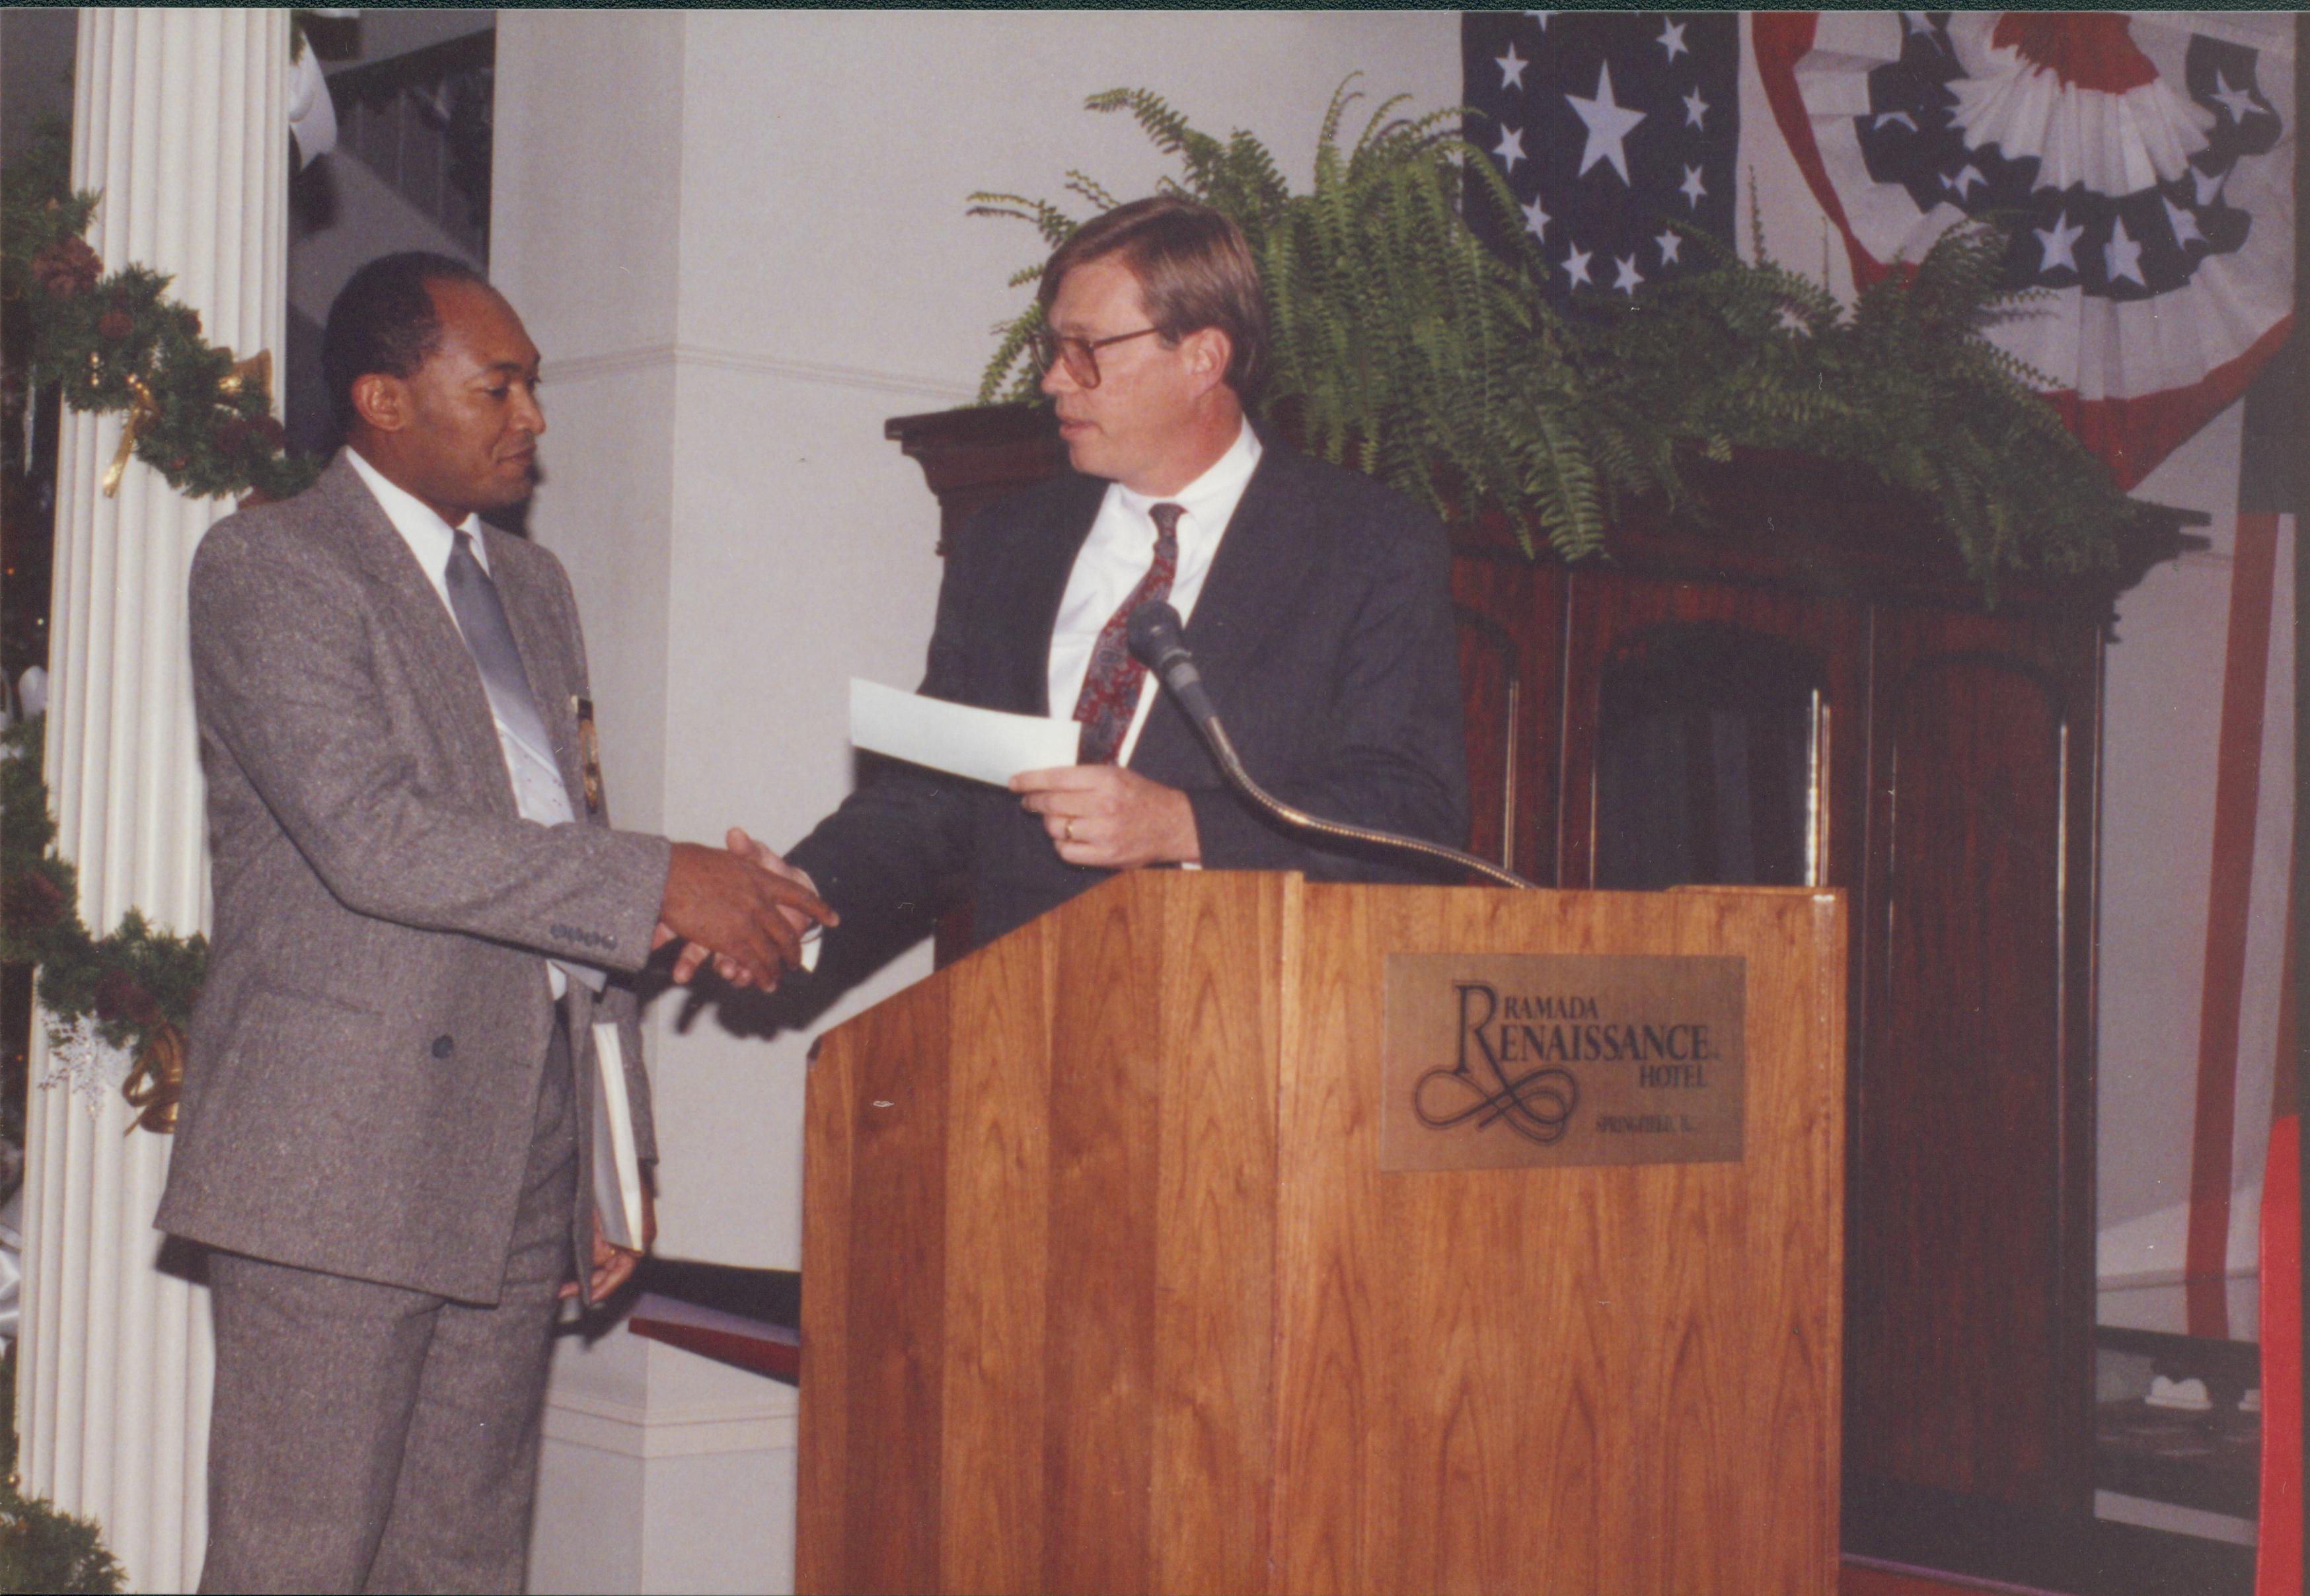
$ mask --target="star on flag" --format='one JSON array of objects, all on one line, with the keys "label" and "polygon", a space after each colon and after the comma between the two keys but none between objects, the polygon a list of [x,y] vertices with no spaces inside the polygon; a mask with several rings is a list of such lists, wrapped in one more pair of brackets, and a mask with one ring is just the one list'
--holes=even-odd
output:
[{"label": "star on flag", "polygon": [[2223,107],[2233,124],[2242,124],[2260,108],[2249,92],[2231,88],[2220,72],[2215,73],[2215,87],[2210,97]]},{"label": "star on flag", "polygon": [[2141,243],[2128,237],[2122,216],[2115,220],[2111,242],[2105,247],[2105,272],[2111,280],[2128,279],[2141,286],[2148,286],[2141,270]]},{"label": "star on flag", "polygon": [[1491,152],[1503,161],[1505,172],[1512,175],[1517,162],[1526,159],[1523,149],[1521,130],[1512,127],[1503,127],[1500,143]]},{"label": "star on flag", "polygon": [[2206,242],[2205,238],[2193,213],[2161,195],[2161,203],[2168,219],[2169,228],[2177,245],[2185,245],[2191,242]]},{"label": "star on flag", "polygon": [[1514,196],[1516,210],[1505,215],[1471,197],[1471,222],[1497,245],[1546,243],[1549,291],[1559,299],[1601,291],[1615,297],[1642,297],[1653,285],[1706,264],[1683,256],[1681,233],[1663,225],[1672,219],[1732,240],[1739,134],[1741,21],[1733,13],[1575,12],[1546,13],[1471,12],[1462,17],[1463,91],[1471,109],[1466,134],[1483,149]]},{"label": "star on flag", "polygon": [[2075,271],[2074,246],[2084,232],[2083,225],[2071,226],[2064,215],[2057,214],[2052,230],[2033,230],[2041,245],[2042,254],[2039,271],[2049,272],[2059,269]]},{"label": "star on flag", "polygon": [[1646,113],[1620,105],[1614,100],[1608,63],[1600,67],[1596,95],[1587,99],[1568,95],[1567,99],[1588,131],[1579,169],[1582,176],[1602,160],[1609,160],[1625,183],[1629,176],[1625,143],[1628,134],[1646,119]]}]

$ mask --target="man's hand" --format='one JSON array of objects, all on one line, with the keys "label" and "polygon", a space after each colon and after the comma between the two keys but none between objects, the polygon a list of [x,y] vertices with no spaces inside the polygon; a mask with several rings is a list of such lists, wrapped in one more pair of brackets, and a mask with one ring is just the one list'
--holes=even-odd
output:
[{"label": "man's hand", "polygon": [[[595,1211],[592,1223],[587,1302],[597,1305],[627,1284],[644,1255],[654,1246],[656,1231],[654,1197],[645,1183],[642,1209],[644,1225],[641,1249],[636,1250],[617,1246],[605,1240],[599,1211]],[[559,1296],[565,1299],[578,1296],[579,1284],[572,1279],[560,1288]]]},{"label": "man's hand", "polygon": [[698,844],[674,843],[654,948],[677,937],[729,961],[726,969],[746,977],[738,983],[773,989],[782,970],[800,966],[800,930],[812,922],[831,925],[839,920],[835,912],[787,872],[777,873],[739,853],[711,849]]},{"label": "man's hand", "polygon": [[1200,862],[1200,842],[1191,805],[1182,791],[1150,780],[1117,765],[1065,767],[1020,773],[1009,782],[1011,790],[1023,794],[1022,807],[1040,816],[1061,859],[1073,864],[1123,870],[1155,863]]},{"label": "man's hand", "polygon": [[[742,986],[757,984],[754,973],[725,954],[719,954],[693,943],[682,950],[673,969],[671,978],[677,985],[689,983],[711,954],[717,974],[732,984]],[[805,873],[787,864],[784,859],[767,846],[753,839],[741,828],[732,828],[725,836],[728,851],[814,893],[816,888]],[[782,910],[800,938],[809,930],[810,921],[797,909],[790,906]]]}]

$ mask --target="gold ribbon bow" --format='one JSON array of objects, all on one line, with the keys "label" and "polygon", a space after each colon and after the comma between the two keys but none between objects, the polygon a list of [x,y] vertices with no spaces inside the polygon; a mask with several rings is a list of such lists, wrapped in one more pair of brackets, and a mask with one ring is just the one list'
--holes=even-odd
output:
[{"label": "gold ribbon bow", "polygon": [[151,391],[142,378],[131,373],[124,378],[135,397],[126,414],[117,448],[113,459],[101,479],[101,490],[107,498],[116,497],[132,455],[141,429],[157,421],[160,409]]},{"label": "gold ribbon bow", "polygon": [[183,1084],[187,1042],[184,1034],[173,1024],[163,1022],[150,1034],[121,1089],[129,1105],[139,1111],[133,1124],[157,1134],[171,1134],[176,1127],[178,1105]]},{"label": "gold ribbon bow", "polygon": [[[101,490],[107,498],[116,497],[141,431],[159,419],[159,405],[149,387],[140,377],[130,373],[124,379],[135,397],[126,412],[116,454],[101,480]],[[272,379],[272,362],[269,350],[234,363],[227,374],[217,381],[217,395],[221,401],[234,399],[248,389],[269,395]],[[98,358],[91,352],[91,366]]]},{"label": "gold ribbon bow", "polygon": [[253,386],[256,392],[269,395],[272,379],[272,363],[269,351],[262,351],[234,364],[227,375],[218,381],[218,393],[227,398],[238,397],[245,388]]}]

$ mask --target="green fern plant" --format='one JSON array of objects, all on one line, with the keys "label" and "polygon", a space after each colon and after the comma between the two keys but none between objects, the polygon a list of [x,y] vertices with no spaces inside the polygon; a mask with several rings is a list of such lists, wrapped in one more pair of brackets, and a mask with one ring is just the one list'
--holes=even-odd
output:
[{"label": "green fern plant", "polygon": [[[1493,508],[1507,514],[1529,553],[1541,538],[1566,560],[1596,553],[1626,498],[1644,495],[1704,523],[1685,488],[1680,460],[1728,460],[1736,447],[1783,449],[1857,462],[1933,501],[1967,568],[1993,599],[2000,573],[2068,574],[2115,564],[2116,532],[2135,508],[2032,387],[2051,386],[1982,336],[2001,319],[2030,313],[2030,297],[2000,288],[2008,234],[1999,224],[1970,224],[1948,232],[1923,258],[1863,291],[1848,310],[1820,284],[1764,256],[1749,265],[1713,238],[1687,232],[1707,268],[1620,297],[1584,292],[1574,317],[1559,315],[1543,292],[1549,267],[1525,242],[1519,207],[1491,162],[1458,134],[1459,107],[1405,118],[1402,95],[1381,102],[1350,146],[1342,126],[1359,96],[1351,75],[1333,96],[1319,133],[1311,188],[1294,195],[1267,147],[1246,131],[1215,139],[1148,90],[1114,90],[1090,98],[1089,110],[1127,113],[1181,171],[1158,186],[1213,205],[1238,221],[1262,268],[1275,347],[1266,405],[1295,413],[1306,447],[1380,477],[1454,518]],[[1039,378],[1029,342],[1042,317],[1034,303],[997,326],[980,403],[1034,401]],[[971,213],[1025,220],[1053,249],[1079,225],[1060,205],[1010,194],[973,194]],[[1467,224],[1466,206],[1488,208],[1512,245],[1496,251]],[[1118,201],[1092,178],[1070,170],[1066,190],[1101,212]],[[1013,274],[1013,288],[1034,283],[1040,263]]]},{"label": "green fern plant", "polygon": [[[1476,173],[1482,202],[1514,218],[1516,205],[1503,182],[1456,133],[1457,107],[1411,120],[1394,115],[1404,96],[1380,102],[1350,145],[1342,126],[1360,96],[1351,76],[1332,98],[1319,134],[1312,189],[1294,195],[1268,148],[1246,131],[1222,141],[1195,129],[1162,98],[1146,90],[1112,90],[1086,100],[1091,111],[1130,114],[1159,150],[1177,159],[1182,171],[1159,186],[1214,206],[1236,220],[1263,272],[1274,343],[1268,404],[1296,410],[1306,447],[1335,462],[1350,462],[1448,514],[1496,507],[1515,518],[1529,550],[1535,529],[1569,558],[1599,547],[1605,524],[1586,455],[1576,447],[1536,448],[1533,412],[1564,410],[1576,399],[1556,317],[1534,291],[1536,263],[1500,258],[1463,223],[1460,206],[1467,173]],[[996,347],[981,380],[981,403],[1032,401],[1039,375],[1029,342],[1042,317],[1038,304],[996,327]],[[1059,205],[1012,194],[973,194],[971,213],[1024,220],[1054,248],[1078,225]],[[1080,170],[1068,172],[1067,191],[1103,211],[1116,200]],[[1559,438],[1570,438],[1568,418],[1547,417]],[[1034,282],[1039,265],[1015,273],[1012,287]]]},{"label": "green fern plant", "polygon": [[1820,286],[1764,256],[1748,265],[1712,239],[1692,240],[1712,263],[1705,272],[1663,283],[1622,308],[1602,307],[1576,354],[1598,423],[1620,429],[1639,466],[1620,479],[1677,498],[1677,452],[1691,446],[1721,459],[1735,446],[1797,451],[1865,464],[1884,480],[1932,499],[1972,575],[1993,593],[2000,572],[2080,573],[2111,562],[2116,529],[2136,510],[2036,391],[2052,384],[1981,335],[2000,319],[2029,314],[2036,296],[2000,287],[2009,235],[1996,224],[1970,224],[1950,231],[1917,263],[1863,290],[1848,311]]}]

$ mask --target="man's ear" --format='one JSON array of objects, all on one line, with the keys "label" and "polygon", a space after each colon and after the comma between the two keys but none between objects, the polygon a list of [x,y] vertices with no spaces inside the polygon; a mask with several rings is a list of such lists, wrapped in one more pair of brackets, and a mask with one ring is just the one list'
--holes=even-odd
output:
[{"label": "man's ear", "polygon": [[396,432],[407,425],[409,399],[407,385],[404,380],[386,373],[368,373],[355,378],[349,393],[357,417],[370,429],[386,433]]},{"label": "man's ear", "polygon": [[1213,326],[1198,329],[1183,339],[1180,345],[1188,370],[1200,389],[1224,384],[1232,355],[1232,339],[1222,329]]}]

